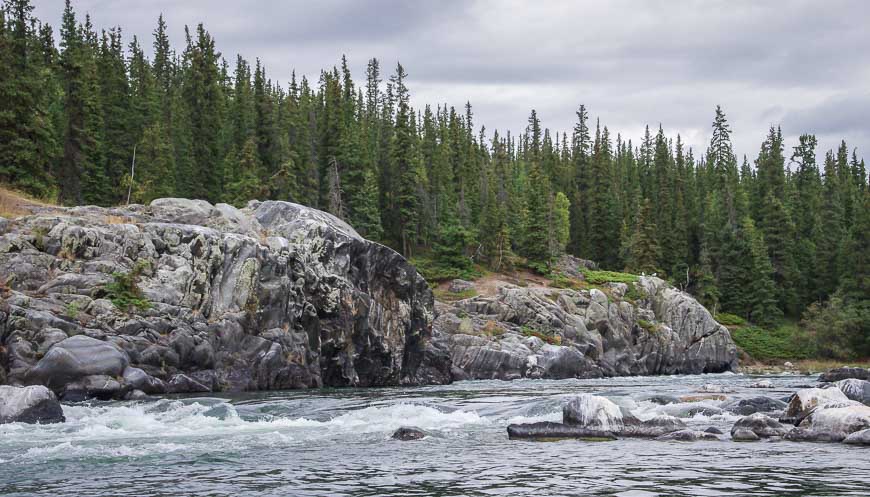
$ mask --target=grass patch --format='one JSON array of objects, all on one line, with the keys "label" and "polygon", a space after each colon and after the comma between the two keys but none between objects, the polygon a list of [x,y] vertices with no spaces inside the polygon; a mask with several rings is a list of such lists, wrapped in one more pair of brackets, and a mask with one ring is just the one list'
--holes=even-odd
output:
[{"label": "grass patch", "polygon": [[563,274],[556,274],[552,276],[549,286],[553,288],[577,290],[583,288],[583,283],[575,279],[568,277]]},{"label": "grass patch", "polygon": [[721,324],[725,326],[740,326],[746,324],[746,320],[739,316],[733,314],[725,313],[720,313],[715,315],[715,320]]},{"label": "grass patch", "polygon": [[633,303],[646,297],[645,293],[640,291],[635,283],[631,282],[627,284],[627,289],[624,296],[625,299]]},{"label": "grass patch", "polygon": [[143,310],[151,308],[152,304],[143,296],[141,291],[138,286],[139,279],[144,271],[149,267],[149,263],[145,261],[140,261],[134,266],[132,270],[126,273],[117,272],[113,273],[113,281],[105,286],[106,298],[112,302],[117,308],[126,311],[132,308]]},{"label": "grass patch", "polygon": [[658,331],[658,325],[646,320],[640,319],[637,321],[637,325],[648,332],[653,332]]},{"label": "grass patch", "polygon": [[588,283],[596,285],[613,282],[622,283],[634,283],[638,281],[639,276],[633,274],[609,271],[597,271],[584,268],[580,270]]},{"label": "grass patch", "polygon": [[411,263],[426,280],[430,282],[441,282],[456,279],[473,280],[479,278],[484,275],[484,271],[478,266],[473,266],[468,269],[457,268],[443,265],[427,257],[418,256],[410,259]]},{"label": "grass patch", "polygon": [[478,293],[474,288],[470,288],[461,292],[451,292],[448,290],[443,290],[435,289],[433,292],[436,298],[441,301],[452,302],[466,299],[474,297],[478,295]]},{"label": "grass patch", "polygon": [[812,354],[812,347],[795,324],[788,323],[769,330],[754,326],[744,326],[731,331],[732,337],[737,345],[753,358],[759,360],[790,360],[809,359]]},{"label": "grass patch", "polygon": [[503,335],[506,331],[505,329],[499,326],[496,322],[492,320],[488,320],[484,325],[482,330],[486,335],[493,336],[498,336]]},{"label": "grass patch", "polygon": [[524,336],[531,337],[536,337],[551,345],[561,345],[561,336],[556,335],[549,333],[545,333],[526,325],[521,327],[521,331]]}]

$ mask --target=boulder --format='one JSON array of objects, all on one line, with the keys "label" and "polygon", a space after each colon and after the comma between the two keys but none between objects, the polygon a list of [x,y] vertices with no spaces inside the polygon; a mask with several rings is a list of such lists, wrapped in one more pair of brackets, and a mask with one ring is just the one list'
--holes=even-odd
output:
[{"label": "boulder", "polygon": [[761,438],[753,431],[749,429],[745,428],[740,428],[732,431],[731,435],[733,441],[742,442],[757,441]]},{"label": "boulder", "polygon": [[762,380],[753,383],[748,387],[753,388],[766,389],[773,388],[773,383],[769,380]]},{"label": "boulder", "polygon": [[780,437],[784,436],[789,430],[776,420],[760,413],[756,413],[742,418],[735,423],[731,430],[732,438],[739,430],[747,430],[752,432],[761,438]]},{"label": "boulder", "polygon": [[842,367],[833,369],[832,369],[820,375],[819,380],[821,382],[831,383],[846,379],[853,379],[866,380],[870,381],[870,369],[867,369],[855,367]]},{"label": "boulder", "polygon": [[710,426],[702,431],[704,431],[711,434],[720,435],[725,434],[719,428]]},{"label": "boulder", "polygon": [[826,405],[817,407],[800,423],[799,428],[813,432],[824,434],[834,439],[843,439],[850,434],[870,428],[870,407],[857,403],[843,407]]},{"label": "boulder", "polygon": [[659,441],[675,441],[690,442],[706,440],[719,441],[719,437],[715,434],[703,431],[685,429],[661,435],[655,439]]},{"label": "boulder", "polygon": [[42,424],[64,422],[65,418],[61,407],[54,393],[46,387],[38,385],[23,387],[4,385],[0,387],[0,424],[17,422],[33,424]]},{"label": "boulder", "polygon": [[870,429],[864,429],[866,430],[857,431],[850,434],[843,440],[843,443],[854,445],[870,446]]},{"label": "boulder", "polygon": [[795,427],[788,432],[785,436],[785,440],[796,442],[839,442],[843,441],[846,435],[842,433],[824,432],[816,431],[811,429],[807,429],[799,427]]},{"label": "boulder", "polygon": [[539,423],[521,424],[512,424],[507,427],[509,439],[551,440],[562,439],[579,439],[597,441],[615,440],[618,437],[611,431],[593,429],[580,426],[560,423],[548,422],[537,422]]},{"label": "boulder", "polygon": [[401,427],[393,433],[391,438],[402,441],[411,441],[423,439],[427,436],[426,432],[418,428],[414,427]]},{"label": "boulder", "polygon": [[836,381],[835,383],[836,387],[849,399],[862,403],[866,405],[870,405],[870,381],[852,378]]},{"label": "boulder", "polygon": [[210,387],[184,374],[175,374],[166,385],[166,393],[204,393],[213,391]]},{"label": "boulder", "polygon": [[625,416],[624,427],[618,434],[626,437],[649,438],[661,437],[667,434],[679,431],[687,431],[687,426],[681,420],[674,417],[665,415],[642,421],[632,416]]},{"label": "boulder", "polygon": [[123,378],[126,384],[132,388],[141,391],[145,394],[151,395],[167,393],[167,386],[163,381],[148,374],[140,368],[128,367],[123,371]]},{"label": "boulder", "polygon": [[57,391],[61,390],[66,384],[92,375],[120,376],[129,363],[129,356],[113,343],[99,340],[83,335],[76,335],[63,340],[51,347],[42,359],[27,374],[28,383],[36,383],[43,384]]},{"label": "boulder", "polygon": [[448,289],[450,293],[462,293],[474,289],[474,283],[472,282],[460,279],[455,279],[450,282]]},{"label": "boulder", "polygon": [[89,375],[64,385],[63,390],[59,397],[65,402],[77,402],[86,400],[90,398],[95,398],[101,400],[118,400],[122,399],[132,390],[131,386],[122,383],[113,377],[105,375]]},{"label": "boulder", "polygon": [[766,413],[783,410],[787,407],[786,403],[780,400],[762,396],[752,398],[735,400],[723,405],[724,410],[731,413],[743,416],[747,416],[756,413]]},{"label": "boulder", "polygon": [[580,394],[569,401],[563,408],[563,423],[570,425],[577,425],[594,430],[620,432],[624,427],[622,408],[606,398],[589,394]]},{"label": "boulder", "polygon": [[841,390],[834,388],[820,389],[822,388],[809,388],[800,390],[792,396],[780,421],[785,423],[798,424],[817,406],[828,404],[848,404],[850,401]]}]

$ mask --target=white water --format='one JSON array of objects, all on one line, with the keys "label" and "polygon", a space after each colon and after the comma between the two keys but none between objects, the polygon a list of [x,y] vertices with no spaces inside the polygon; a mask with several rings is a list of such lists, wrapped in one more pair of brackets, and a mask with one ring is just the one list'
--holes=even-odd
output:
[{"label": "white water", "polygon": [[[870,486],[870,452],[863,448],[832,444],[700,442],[686,443],[627,440],[595,444],[573,441],[538,443],[507,440],[507,424],[561,420],[562,407],[572,396],[588,393],[603,396],[642,419],[675,414],[696,430],[715,425],[726,433],[739,416],[720,411],[724,401],[715,398],[660,406],[646,400],[650,395],[697,396],[710,384],[733,390],[728,399],[765,395],[779,399],[816,378],[793,376],[771,377],[774,389],[748,389],[758,379],[737,374],[552,381],[464,382],[442,387],[261,393],[224,398],[165,399],[149,403],[95,403],[64,406],[67,423],[54,425],[0,424],[0,495],[207,495],[211,496],[272,495],[575,495],[587,492],[605,495],[864,495]],[[419,442],[395,442],[390,435],[401,426],[418,426],[431,435]]]}]

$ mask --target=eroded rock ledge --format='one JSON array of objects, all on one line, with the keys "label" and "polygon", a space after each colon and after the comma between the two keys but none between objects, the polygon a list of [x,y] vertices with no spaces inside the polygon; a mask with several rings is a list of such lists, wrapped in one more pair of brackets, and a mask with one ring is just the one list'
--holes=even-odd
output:
[{"label": "eroded rock ledge", "polygon": [[[287,202],[253,202],[244,209],[185,199],[158,199],[149,206],[136,205],[115,209],[80,207],[3,222],[0,231],[0,383],[48,385],[61,399],[107,398],[181,392],[445,383],[451,381],[449,353],[432,342],[433,295],[415,268],[393,250],[362,238],[351,226],[326,213]],[[143,269],[138,285],[148,306],[118,309],[105,289],[115,274],[128,274],[138,263]]]}]

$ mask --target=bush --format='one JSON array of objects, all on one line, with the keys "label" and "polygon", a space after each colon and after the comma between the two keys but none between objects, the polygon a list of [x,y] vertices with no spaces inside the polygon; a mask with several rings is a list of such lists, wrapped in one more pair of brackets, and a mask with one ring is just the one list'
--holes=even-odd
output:
[{"label": "bush", "polygon": [[755,359],[764,360],[776,359],[781,360],[807,359],[813,355],[813,347],[796,325],[792,324],[786,324],[776,328],[768,330],[755,326],[745,326],[732,331],[731,335],[737,345]]},{"label": "bush", "polygon": [[549,286],[554,288],[565,289],[565,288],[572,289],[579,289],[582,287],[582,283],[574,279],[568,277],[560,273],[561,274],[555,274],[551,279]]},{"label": "bush", "polygon": [[624,296],[625,299],[633,303],[646,297],[646,294],[640,291],[635,283],[627,283],[627,290]]},{"label": "bush", "polygon": [[734,314],[726,313],[720,313],[715,315],[715,320],[721,324],[727,326],[738,326],[746,324],[746,320],[741,317]]},{"label": "bush", "polygon": [[148,261],[139,261],[130,272],[126,273],[117,272],[112,274],[114,281],[106,285],[104,289],[107,299],[111,301],[117,308],[126,311],[133,307],[142,310],[146,310],[150,308],[151,304],[142,294],[138,286],[138,281],[143,272],[150,267]]},{"label": "bush", "polygon": [[410,261],[428,282],[440,282],[457,279],[473,280],[482,276],[483,272],[478,267],[474,266],[463,268],[443,264],[426,257],[414,257]]},{"label": "bush", "polygon": [[638,326],[647,331],[648,332],[654,332],[658,331],[658,325],[649,321],[644,320],[640,318],[637,322]]},{"label": "bush", "polygon": [[638,281],[639,277],[636,275],[625,273],[609,271],[598,271],[583,268],[581,271],[588,283],[597,285],[611,282],[626,283],[633,283]]}]

